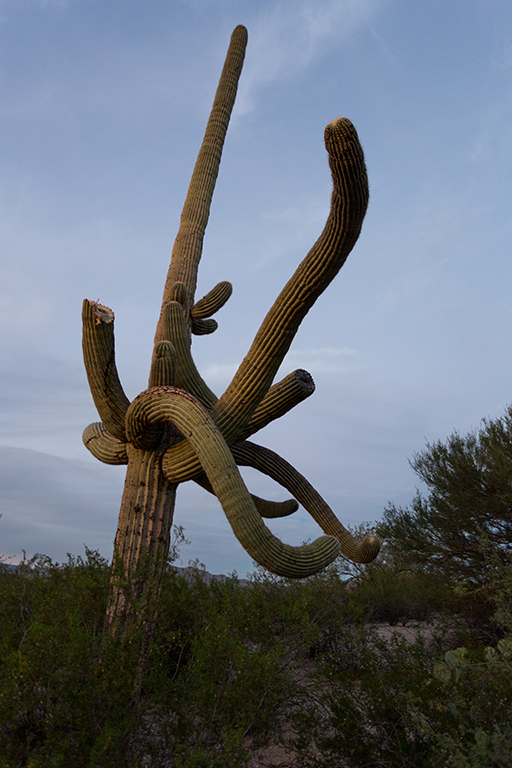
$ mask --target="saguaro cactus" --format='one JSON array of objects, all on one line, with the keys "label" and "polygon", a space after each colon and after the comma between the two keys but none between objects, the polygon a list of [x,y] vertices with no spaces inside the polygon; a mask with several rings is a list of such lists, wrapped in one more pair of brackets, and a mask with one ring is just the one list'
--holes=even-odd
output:
[{"label": "saguaro cactus", "polygon": [[[83,341],[84,359],[92,395],[102,422],[89,425],[83,435],[85,445],[101,462],[128,465],[114,549],[115,560],[121,568],[113,583],[106,626],[112,630],[126,622],[140,600],[159,590],[160,578],[166,563],[177,485],[192,480],[217,496],[237,538],[254,560],[276,574],[299,579],[319,571],[333,561],[341,550],[356,562],[371,562],[379,551],[378,539],[370,536],[359,543],[349,534],[317,491],[283,457],[246,439],[311,395],[315,386],[309,373],[298,369],[276,384],[272,382],[305,314],[339,271],[359,236],[368,201],[368,185],[363,153],[354,127],[345,117],[333,121],[325,128],[325,140],[333,181],[331,209],[322,234],[279,295],[264,320],[249,351],[224,394],[218,400],[198,372],[191,355],[191,334],[209,334],[218,328],[212,316],[229,299],[231,283],[221,282],[199,301],[194,303],[197,274],[209,210],[247,43],[247,30],[241,25],[234,30],[207,127],[186,198],[168,272],[156,334],[148,388],[130,403],[122,388],[116,368],[114,352],[114,313],[95,301],[83,301]],[[284,544],[271,533],[261,518],[283,517],[297,510],[299,501],[327,534],[300,548]],[[236,465],[252,466],[285,487],[295,497],[282,503],[272,502],[250,495]]]}]

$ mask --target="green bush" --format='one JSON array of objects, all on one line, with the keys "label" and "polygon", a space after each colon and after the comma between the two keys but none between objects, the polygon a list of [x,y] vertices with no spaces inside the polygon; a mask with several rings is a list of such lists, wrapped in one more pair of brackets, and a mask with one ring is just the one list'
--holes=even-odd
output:
[{"label": "green bush", "polygon": [[58,767],[65,766],[114,765],[125,752],[126,738],[133,725],[133,713],[129,705],[133,679],[132,660],[112,644],[101,644],[108,586],[108,570],[105,561],[96,553],[87,550],[85,558],[70,558],[62,567],[52,563],[48,558],[37,556],[14,569],[3,567],[0,576],[0,723],[0,766]]},{"label": "green bush", "polygon": [[235,577],[208,585],[198,576],[190,583],[169,569],[164,581],[157,623],[138,707],[133,695],[138,680],[140,636],[123,637],[123,644],[102,638],[102,629],[108,590],[109,569],[96,553],[87,551],[85,558],[72,558],[64,565],[53,564],[48,558],[36,557],[15,569],[2,568],[0,575],[0,764],[3,768],[49,766],[104,766],[110,768],[139,765],[142,756],[152,756],[151,766],[165,765],[161,755],[173,755],[176,768],[242,766],[248,761],[247,743],[262,744],[271,738],[295,691],[290,670],[295,657],[306,650],[316,632],[304,607],[309,598],[297,597],[297,592],[257,578],[251,588],[243,588]]},{"label": "green bush", "polygon": [[159,604],[159,615],[137,704],[136,696],[140,638],[135,634],[120,644],[101,636],[110,572],[99,554],[87,550],[84,558],[71,558],[61,566],[39,556],[15,569],[0,568],[0,768],[58,768],[71,765],[86,768],[226,768],[246,766],[252,753],[295,732],[295,742],[286,746],[296,750],[301,768],[444,766],[460,768],[502,768],[512,761],[512,639],[512,567],[497,563],[492,584],[496,626],[501,628],[500,641],[485,645],[475,633],[443,634],[442,624],[454,618],[449,605],[444,614],[436,603],[439,630],[433,640],[407,643],[402,638],[384,639],[367,621],[367,617],[401,620],[430,615],[436,588],[426,580],[421,589],[418,574],[395,574],[389,561],[343,582],[335,570],[298,583],[255,574],[250,587],[242,587],[235,577],[207,584],[198,573],[190,582],[170,568],[166,574]]}]

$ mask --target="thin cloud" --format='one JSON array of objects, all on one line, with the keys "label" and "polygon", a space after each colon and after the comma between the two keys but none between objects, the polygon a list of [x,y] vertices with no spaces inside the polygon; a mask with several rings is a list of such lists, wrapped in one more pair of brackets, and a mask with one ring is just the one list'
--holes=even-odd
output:
[{"label": "thin cloud", "polygon": [[[357,350],[347,347],[318,347],[320,348],[293,349],[287,354],[276,377],[276,381],[294,368],[311,368],[311,373],[336,373],[359,368]],[[224,389],[228,386],[242,361],[235,363],[209,363],[201,372],[203,377],[208,384],[218,390]]]},{"label": "thin cloud", "polygon": [[369,22],[379,11],[386,0],[313,0],[299,0],[293,3],[282,0],[251,23],[249,52],[234,112],[241,116],[253,110],[255,91],[277,80],[287,80],[296,76],[307,68],[315,58],[325,53],[328,49],[346,39],[359,27]]},{"label": "thin cloud", "polygon": [[202,376],[209,385],[219,389],[226,386],[230,383],[238,368],[241,363],[230,363],[220,364],[212,363],[208,364],[202,372]]},{"label": "thin cloud", "polygon": [[317,374],[338,373],[356,370],[360,367],[356,350],[348,347],[318,347],[320,348],[295,349],[291,349],[285,358],[282,365],[282,370],[297,367],[307,368],[313,376]]}]

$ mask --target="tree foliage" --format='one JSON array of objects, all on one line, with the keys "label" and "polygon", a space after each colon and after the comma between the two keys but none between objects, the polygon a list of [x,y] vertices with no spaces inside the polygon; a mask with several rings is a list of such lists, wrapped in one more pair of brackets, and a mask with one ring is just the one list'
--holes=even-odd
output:
[{"label": "tree foliage", "polygon": [[436,441],[414,456],[410,466],[427,487],[427,494],[418,491],[410,506],[403,508],[391,504],[386,508],[382,522],[377,527],[378,533],[386,539],[388,547],[407,565],[445,578],[451,582],[465,584],[469,587],[478,587],[489,580],[497,563],[506,563],[512,561],[512,406],[507,408],[503,417],[492,420],[483,419],[481,428],[464,435],[455,432],[445,441]]}]

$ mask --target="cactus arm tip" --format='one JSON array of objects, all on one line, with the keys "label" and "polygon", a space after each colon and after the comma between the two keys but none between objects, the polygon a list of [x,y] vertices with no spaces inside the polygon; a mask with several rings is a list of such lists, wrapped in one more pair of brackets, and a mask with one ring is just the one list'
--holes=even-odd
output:
[{"label": "cactus arm tip", "polygon": [[104,463],[112,465],[123,465],[128,463],[126,444],[108,433],[104,425],[100,422],[96,422],[89,425],[84,431],[82,437],[85,447],[98,459]]},{"label": "cactus arm tip", "polygon": [[[267,500],[259,497],[251,493],[250,495],[258,512],[263,517],[269,519],[275,519],[289,516],[298,510],[299,506],[298,502],[294,499],[288,499],[280,502]],[[210,493],[215,495],[213,488],[206,474],[203,472],[193,478],[195,482]]]},{"label": "cactus arm tip", "polygon": [[114,315],[112,310],[96,301],[92,301],[85,299],[83,303],[82,314],[83,335],[82,340],[84,362],[92,396],[101,419],[110,433],[121,441],[125,441],[124,420],[129,403],[121,385],[115,362]]},{"label": "cactus arm tip", "polygon": [[267,475],[291,493],[294,497],[309,513],[326,534],[337,538],[340,544],[341,552],[355,562],[362,563],[369,563],[377,557],[380,549],[380,541],[376,536],[370,535],[366,536],[362,542],[358,542],[342,524],[326,502],[311,484],[288,462],[276,453],[264,447],[248,441],[243,441],[231,446],[231,450],[237,464],[241,466],[249,466]]},{"label": "cactus arm tip", "polygon": [[239,80],[243,65],[248,37],[246,27],[239,25],[233,32],[202,143],[192,175],[181,217],[179,230],[174,245],[165,285],[160,316],[155,335],[155,344],[162,339],[164,308],[171,298],[170,291],[177,280],[183,282],[187,289],[188,296],[187,307],[187,320],[194,301],[198,268],[202,253],[204,235],[208,220],[225,138],[236,96]]}]

